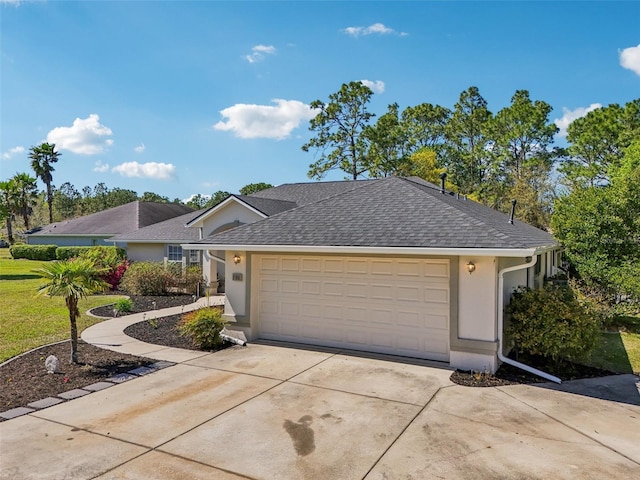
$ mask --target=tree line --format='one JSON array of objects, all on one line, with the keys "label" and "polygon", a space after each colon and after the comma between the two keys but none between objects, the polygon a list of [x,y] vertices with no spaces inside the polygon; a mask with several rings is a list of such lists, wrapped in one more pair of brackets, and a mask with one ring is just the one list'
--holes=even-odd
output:
[{"label": "tree line", "polygon": [[[210,195],[197,194],[185,202],[178,198],[171,199],[153,192],[144,192],[141,196],[135,191],[116,187],[111,189],[101,182],[92,187],[86,186],[79,190],[69,182],[65,182],[59,188],[53,185],[54,164],[58,162],[61,155],[55,148],[55,144],[44,143],[30,148],[29,155],[34,176],[25,172],[16,174],[12,177],[0,182],[0,218],[9,243],[14,244],[14,227],[18,226],[22,230],[27,231],[33,227],[74,218],[94,213],[135,201],[184,204],[196,210],[211,207],[229,196],[230,192],[219,190]],[[247,195],[273,186],[263,182],[246,185],[240,189],[240,194]],[[37,185],[38,178],[45,184],[44,190],[40,191]]]}]

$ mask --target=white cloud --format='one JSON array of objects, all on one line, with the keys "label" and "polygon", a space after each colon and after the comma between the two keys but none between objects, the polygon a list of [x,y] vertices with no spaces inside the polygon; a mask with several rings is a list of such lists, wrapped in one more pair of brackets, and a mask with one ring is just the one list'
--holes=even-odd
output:
[{"label": "white cloud", "polygon": [[108,171],[110,167],[108,163],[107,164],[103,164],[99,159],[95,164],[93,171],[101,173],[107,172]]},{"label": "white cloud", "polygon": [[22,146],[18,146],[11,148],[2,154],[2,158],[7,159],[9,159],[17,155],[21,155],[22,154],[26,151],[24,147]]},{"label": "white cloud", "polygon": [[266,138],[283,139],[289,136],[293,129],[297,128],[303,120],[309,120],[317,114],[307,105],[297,100],[274,99],[275,106],[247,104],[239,104],[223,109],[220,113],[225,120],[216,123],[213,128],[217,130],[234,132],[235,136],[241,138]]},{"label": "white cloud", "polygon": [[405,32],[398,33],[393,29],[388,27],[381,23],[376,23],[367,27],[355,26],[348,27],[343,29],[342,32],[348,35],[355,37],[371,35],[380,35],[397,34],[401,36],[409,35]]},{"label": "white cloud", "polygon": [[379,80],[375,81],[373,81],[364,79],[359,82],[368,87],[375,93],[383,93],[385,89],[385,84],[384,82]]},{"label": "white cloud", "polygon": [[17,6],[21,4],[22,2],[22,0],[0,0],[0,3],[3,4],[7,4]]},{"label": "white cloud", "polygon": [[266,55],[272,55],[276,53],[276,48],[273,46],[257,45],[252,48],[252,53],[244,57],[250,63],[254,63],[260,61],[264,59]]},{"label": "white cloud", "polygon": [[84,119],[76,118],[71,127],[56,127],[47,134],[47,142],[56,144],[56,147],[61,150],[68,150],[74,153],[86,155],[91,155],[103,153],[109,146],[113,144],[113,140],[109,138],[112,134],[112,130],[99,122],[99,115],[95,114],[90,114],[88,118]]},{"label": "white cloud", "polygon": [[571,123],[575,120],[579,118],[583,117],[592,111],[602,107],[601,103],[594,103],[587,107],[579,107],[573,110],[570,110],[563,106],[563,115],[560,119],[555,119],[554,122],[559,129],[558,137],[566,137],[568,128]]},{"label": "white cloud", "polygon": [[620,64],[623,68],[628,69],[640,75],[640,44],[636,47],[630,47],[623,49],[620,53]]},{"label": "white cloud", "polygon": [[176,173],[176,167],[172,164],[152,162],[142,163],[135,162],[126,162],[112,168],[112,172],[119,173],[121,176],[130,177],[149,178],[161,180],[166,180],[174,178]]},{"label": "white cloud", "polygon": [[144,144],[145,143],[141,143],[141,144],[135,147],[134,150],[136,153],[140,153],[144,152],[145,148],[146,148]]}]

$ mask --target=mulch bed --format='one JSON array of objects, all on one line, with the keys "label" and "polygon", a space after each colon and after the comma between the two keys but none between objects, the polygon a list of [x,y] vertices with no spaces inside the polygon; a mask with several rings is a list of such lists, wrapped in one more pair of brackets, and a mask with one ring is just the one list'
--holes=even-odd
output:
[{"label": "mulch bed", "polygon": [[[523,384],[531,384],[549,382],[547,380],[510,365],[503,363],[493,375],[484,372],[456,370],[450,377],[451,381],[460,385],[474,387],[487,387]],[[614,372],[566,361],[561,361],[557,368],[550,360],[540,356],[520,355],[518,361],[558,377],[563,381],[615,375]]]},{"label": "mulch bed", "polygon": [[[96,347],[79,340],[78,351],[79,364],[70,363],[71,346],[69,341],[42,347],[26,354],[19,356],[0,367],[0,412],[19,407],[25,407],[29,403],[49,397],[54,397],[61,393],[102,381],[114,375],[154,363],[156,360],[124,354]],[[130,327],[133,337],[147,342],[168,346],[197,350],[196,346],[185,337],[181,337],[175,329],[170,326],[180,320],[180,315],[158,319],[158,328],[154,328],[150,322],[141,322]],[[194,302],[191,296],[182,295],[162,297],[131,297],[134,307],[132,314],[153,309],[153,301],[157,309],[188,304]],[[59,360],[59,373],[47,374],[44,362],[49,355],[55,355]],[[113,316],[113,307],[98,307],[91,312],[95,315],[108,317]]]}]

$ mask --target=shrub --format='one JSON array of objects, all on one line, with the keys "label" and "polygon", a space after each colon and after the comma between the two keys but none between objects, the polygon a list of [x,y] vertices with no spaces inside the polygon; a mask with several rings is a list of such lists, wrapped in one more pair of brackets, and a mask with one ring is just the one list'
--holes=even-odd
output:
[{"label": "shrub", "polygon": [[51,261],[56,259],[56,249],[59,248],[55,245],[38,245],[16,244],[10,247],[10,253],[14,259],[24,259],[46,261]]},{"label": "shrub", "polygon": [[79,257],[91,247],[85,246],[67,246],[65,247],[58,247],[55,252],[56,260],[67,260]]},{"label": "shrub", "polygon": [[131,264],[124,274],[120,283],[121,289],[131,295],[167,295],[168,289],[173,283],[173,275],[166,269],[162,263],[152,262],[136,262]]},{"label": "shrub", "polygon": [[184,315],[183,319],[179,323],[179,331],[181,335],[189,337],[203,350],[211,350],[222,344],[222,339],[220,334],[224,328],[226,323],[222,316],[222,310],[218,307],[208,307],[199,309]]},{"label": "shrub", "polygon": [[133,308],[133,303],[130,299],[126,298],[125,298],[117,300],[114,305],[114,309],[119,313],[124,313],[131,312]]},{"label": "shrub", "polygon": [[81,257],[92,260],[97,267],[105,271],[101,278],[110,285],[111,290],[117,289],[124,274],[130,264],[126,259],[126,251],[120,247],[108,246],[93,246],[81,252]]},{"label": "shrub", "polygon": [[513,295],[511,302],[506,311],[510,316],[510,324],[506,332],[514,343],[516,351],[545,356],[553,359],[557,367],[562,358],[573,361],[583,358],[595,347],[599,336],[600,324],[598,317],[587,312],[579,302],[571,288],[547,286],[543,289],[532,290],[525,287],[519,287]]}]

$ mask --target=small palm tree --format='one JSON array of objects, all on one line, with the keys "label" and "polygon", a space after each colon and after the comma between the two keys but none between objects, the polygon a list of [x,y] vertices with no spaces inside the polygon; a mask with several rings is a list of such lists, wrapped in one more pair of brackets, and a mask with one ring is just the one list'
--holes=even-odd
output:
[{"label": "small palm tree", "polygon": [[74,260],[57,261],[51,262],[34,271],[46,279],[47,283],[38,288],[38,295],[59,296],[64,298],[69,312],[71,340],[71,363],[78,363],[78,344],[76,319],[80,314],[78,307],[78,301],[93,293],[104,290],[107,285],[98,277],[102,270],[96,269],[92,261],[87,259],[72,259]]}]

